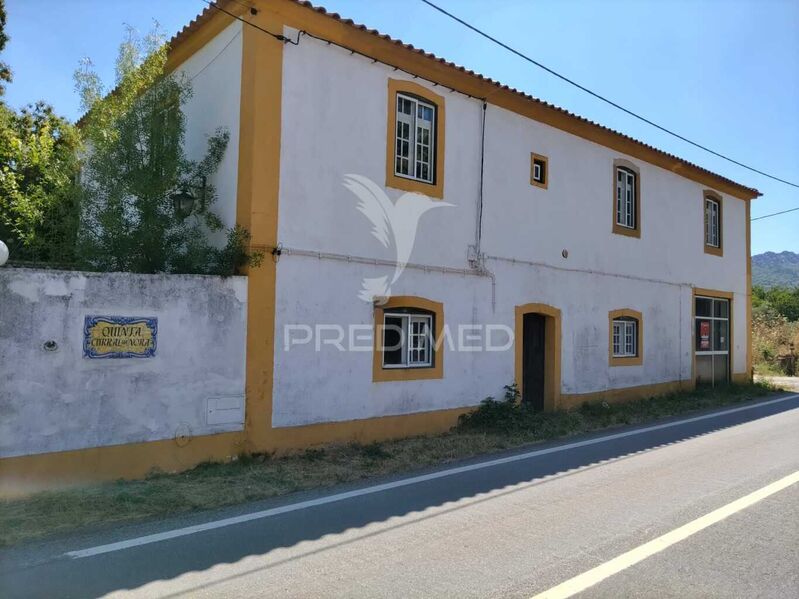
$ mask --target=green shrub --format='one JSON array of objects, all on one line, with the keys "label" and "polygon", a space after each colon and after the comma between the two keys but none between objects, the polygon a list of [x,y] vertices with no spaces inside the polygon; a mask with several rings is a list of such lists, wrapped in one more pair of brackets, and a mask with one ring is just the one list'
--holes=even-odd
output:
[{"label": "green shrub", "polygon": [[82,175],[79,180],[80,220],[76,241],[77,257],[82,267],[91,270],[147,273],[238,274],[243,267],[259,263],[263,253],[249,254],[249,233],[240,225],[228,230],[227,245],[220,250],[209,243],[209,234],[223,229],[223,222],[213,210],[218,195],[212,179],[225,155],[230,133],[221,127],[208,137],[204,155],[198,160],[190,159],[185,152],[186,118],[183,107],[192,95],[191,80],[166,70],[168,46],[158,30],[141,39],[130,29],[127,40],[121,45],[117,62],[117,84],[112,94],[101,82],[90,61],[85,61],[75,74],[76,87],[82,98],[86,114],[82,120],[81,132],[90,149],[83,157]]},{"label": "green shrub", "polygon": [[519,401],[520,395],[516,384],[504,385],[504,396],[502,400],[496,400],[492,397],[488,397],[482,401],[478,408],[472,412],[460,416],[458,420],[458,426],[463,429],[476,428],[496,430],[515,426],[516,422],[525,416],[530,409],[527,405]]},{"label": "green shrub", "polygon": [[694,390],[611,404],[605,401],[587,402],[576,409],[545,412],[535,411],[527,404],[518,401],[519,393],[515,385],[505,386],[505,397],[501,401],[490,397],[484,400],[475,410],[460,417],[457,427],[458,432],[474,432],[497,433],[526,438],[531,441],[548,439],[615,426],[643,422],[700,409],[705,409],[739,401],[767,393],[773,390],[770,386],[761,384],[746,385],[727,385],[715,387],[701,387]]}]

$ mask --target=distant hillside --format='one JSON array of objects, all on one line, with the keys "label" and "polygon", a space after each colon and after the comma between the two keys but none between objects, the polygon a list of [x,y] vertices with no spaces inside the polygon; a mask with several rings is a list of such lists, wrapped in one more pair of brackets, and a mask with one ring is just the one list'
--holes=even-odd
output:
[{"label": "distant hillside", "polygon": [[752,284],[767,288],[781,286],[794,287],[799,285],[799,254],[788,251],[784,251],[780,253],[768,252],[752,256]]}]

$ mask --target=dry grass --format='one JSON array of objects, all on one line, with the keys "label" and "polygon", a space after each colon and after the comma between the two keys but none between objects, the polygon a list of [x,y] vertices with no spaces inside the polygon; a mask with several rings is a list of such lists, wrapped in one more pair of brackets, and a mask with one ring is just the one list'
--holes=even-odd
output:
[{"label": "dry grass", "polygon": [[535,414],[502,401],[485,404],[468,420],[452,431],[438,436],[410,438],[377,444],[336,446],[308,450],[303,453],[274,459],[266,455],[243,457],[232,463],[202,465],[181,474],[157,475],[138,481],[121,481],[80,488],[41,493],[25,499],[1,501],[0,506],[0,546],[70,531],[84,527],[135,521],[238,504],[304,490],[402,472],[561,437],[627,424],[642,423],[673,415],[730,404],[769,394],[775,389],[767,385],[758,384],[670,395],[618,405],[594,404],[573,411]]},{"label": "dry grass", "polygon": [[799,322],[792,322],[775,311],[761,308],[753,311],[752,332],[755,371],[760,375],[784,376],[790,373],[786,371],[786,363],[782,358],[799,348]]}]

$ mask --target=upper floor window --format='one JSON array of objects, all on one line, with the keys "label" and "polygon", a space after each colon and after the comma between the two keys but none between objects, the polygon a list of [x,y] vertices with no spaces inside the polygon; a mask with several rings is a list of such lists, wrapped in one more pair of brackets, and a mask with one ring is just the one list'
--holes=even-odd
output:
[{"label": "upper floor window", "polygon": [[388,133],[386,163],[386,186],[427,195],[436,198],[443,198],[444,99],[420,84],[411,81],[388,79]]},{"label": "upper floor window", "polygon": [[704,195],[704,240],[705,252],[717,255],[722,255],[722,204],[721,197],[714,193],[706,191]]},{"label": "upper floor window", "polygon": [[537,186],[546,189],[548,186],[548,160],[545,156],[533,153],[531,153],[531,166],[530,181],[531,185]]},{"label": "upper floor window", "polygon": [[435,106],[404,94],[397,94],[396,136],[395,159],[395,174],[400,176],[407,177],[430,183],[434,182],[435,162]]},{"label": "upper floor window", "polygon": [[720,247],[720,215],[719,202],[710,198],[706,198],[705,203],[705,240],[706,244],[715,247]]},{"label": "upper floor window", "polygon": [[634,172],[626,168],[620,167],[616,169],[616,224],[622,226],[632,229],[636,228],[636,216],[635,203],[636,189],[635,180],[636,176]]},{"label": "upper floor window", "polygon": [[613,215],[613,232],[627,236],[640,237],[640,225],[641,221],[640,206],[640,170],[627,160],[614,160],[614,192]]}]

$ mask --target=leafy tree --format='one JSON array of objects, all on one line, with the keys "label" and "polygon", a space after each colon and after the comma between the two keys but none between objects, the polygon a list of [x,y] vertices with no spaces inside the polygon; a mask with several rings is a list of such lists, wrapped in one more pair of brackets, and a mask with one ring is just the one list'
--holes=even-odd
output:
[{"label": "leafy tree", "polygon": [[[8,35],[5,33],[6,19],[5,0],[0,0],[0,52],[2,52],[6,44],[9,40]],[[11,70],[7,64],[3,62],[0,62],[0,96],[4,95],[4,87],[3,83],[7,83],[11,82],[12,78]]]},{"label": "leafy tree", "polygon": [[765,291],[762,287],[757,285],[753,285],[751,298],[752,308],[756,309],[762,306],[767,303],[765,299]]},{"label": "leafy tree", "polygon": [[769,290],[766,295],[767,300],[776,310],[790,321],[799,321],[799,287],[791,289],[783,287],[776,287]]},{"label": "leafy tree", "polygon": [[76,151],[80,141],[73,125],[55,114],[50,106],[42,102],[24,108],[18,113],[0,103],[0,238],[5,239],[16,259],[69,261],[74,241],[77,213],[72,187],[77,171]]},{"label": "leafy tree", "polygon": [[[67,262],[71,259],[77,220],[76,200],[72,188],[77,169],[76,151],[80,141],[74,126],[55,114],[52,107],[43,102],[28,105],[18,112],[0,101],[0,236],[9,246],[13,258],[20,259]],[[0,51],[9,39],[4,31],[6,17],[4,5],[0,0]],[[5,63],[0,63],[0,96],[3,92],[2,82],[11,82],[11,71]]]},{"label": "leafy tree", "polygon": [[[167,48],[157,30],[142,39],[129,29],[126,40],[121,45],[116,65],[116,87],[112,90],[105,90],[90,61],[85,60],[75,74],[76,87],[87,113],[82,122],[82,131],[88,146],[81,176],[81,224],[78,241],[79,256],[87,267],[105,271],[212,273],[232,270],[224,261],[228,255],[207,243],[207,232],[222,229],[222,222],[211,210],[217,193],[209,181],[221,162],[229,140],[229,132],[219,129],[209,139],[205,155],[199,162],[188,159],[184,153],[185,119],[182,108],[192,93],[190,82],[185,77],[165,73]],[[193,212],[187,217],[175,209],[173,198],[179,191],[196,196]],[[230,231],[229,243],[239,243],[242,238],[240,232]]]},{"label": "leafy tree", "polygon": [[758,286],[754,286],[752,292],[752,302],[753,308],[768,308],[783,316],[789,321],[799,321],[799,287],[792,288],[784,287],[775,287],[768,289]]}]

